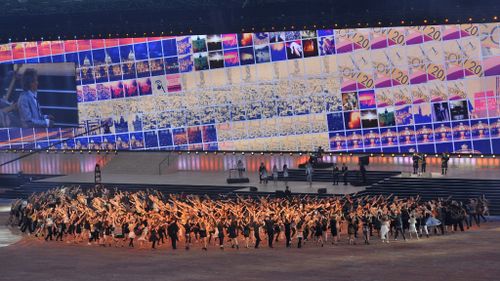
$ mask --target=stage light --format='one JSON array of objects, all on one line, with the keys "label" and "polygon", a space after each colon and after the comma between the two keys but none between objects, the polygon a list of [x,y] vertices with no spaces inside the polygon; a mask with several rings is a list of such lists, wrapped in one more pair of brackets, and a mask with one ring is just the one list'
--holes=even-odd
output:
[{"label": "stage light", "polygon": [[80,150],[79,153],[82,154],[83,152],[83,150]]},{"label": "stage light", "polygon": [[301,153],[300,151],[299,156],[302,156],[302,152]]},{"label": "stage light", "polygon": [[384,157],[384,154],[381,154],[381,157]]},{"label": "stage light", "polygon": [[370,154],[371,157],[373,157],[373,154]]},{"label": "stage light", "polygon": [[100,154],[100,152],[101,151],[97,150],[97,154]]},{"label": "stage light", "polygon": [[468,18],[468,19],[470,23],[473,19],[472,18]]},{"label": "stage light", "polygon": [[474,155],[469,155],[469,158],[472,158],[473,156]]},{"label": "stage light", "polygon": [[91,154],[93,152],[90,150],[88,150],[88,154]]},{"label": "stage light", "polygon": [[209,154],[207,153],[209,152],[205,151],[205,155]]},{"label": "stage light", "polygon": [[251,152],[251,155],[254,155],[254,152]]},{"label": "stage light", "polygon": [[270,152],[270,155],[273,155],[273,152]]},{"label": "stage light", "polygon": [[241,152],[242,155],[245,155],[245,152]]},{"label": "stage light", "polygon": [[445,22],[445,23],[449,23],[447,22],[449,21],[446,17]]},{"label": "stage light", "polygon": [[459,153],[458,158],[461,158],[461,154],[460,155]]},{"label": "stage light", "polygon": [[403,20],[402,19],[401,24],[404,24],[406,22]]},{"label": "stage light", "polygon": [[260,155],[264,155],[263,151],[262,153],[261,151]]},{"label": "stage light", "polygon": [[482,158],[484,158],[484,155],[479,156]]},{"label": "stage light", "polygon": [[49,150],[47,148],[46,153],[49,153]]},{"label": "stage light", "polygon": [[[499,18],[496,16],[494,16],[493,19],[496,20]],[[10,39],[9,38],[9,40],[10,40]]]},{"label": "stage light", "polygon": [[402,154],[403,157],[406,157],[406,154]]},{"label": "stage light", "polygon": [[235,155],[235,152],[233,150],[232,154]]},{"label": "stage light", "polygon": [[438,157],[438,154],[435,154],[435,157]]},{"label": "stage light", "polygon": [[353,156],[353,153],[350,153],[349,156]]},{"label": "stage light", "polygon": [[29,152],[32,153],[34,151],[30,149]]},{"label": "stage light", "polygon": [[496,158],[496,155],[491,156],[494,158]]},{"label": "stage light", "polygon": [[330,156],[334,155],[330,152],[329,155]]},{"label": "stage light", "polygon": [[291,156],[294,154],[291,152],[288,154]]},{"label": "stage light", "polygon": [[428,22],[427,19],[423,19],[425,20],[422,22],[427,23]]},{"label": "stage light", "polygon": [[339,156],[342,156],[343,154],[344,153],[339,153]]},{"label": "stage light", "polygon": [[377,24],[380,25],[383,23],[379,21]]},{"label": "stage light", "polygon": [[194,153],[197,155],[200,153],[197,151]]},{"label": "stage light", "polygon": [[191,152],[189,151],[187,152],[188,156]]},{"label": "stage light", "polygon": [[183,152],[178,152],[179,155],[183,154],[181,153]]},{"label": "stage light", "polygon": [[426,157],[428,157],[428,155],[426,154],[423,155]]}]

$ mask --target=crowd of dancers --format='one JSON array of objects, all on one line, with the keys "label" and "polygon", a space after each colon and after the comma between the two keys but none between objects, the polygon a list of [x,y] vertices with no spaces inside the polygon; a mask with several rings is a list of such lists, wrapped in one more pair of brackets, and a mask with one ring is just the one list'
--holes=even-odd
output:
[{"label": "crowd of dancers", "polygon": [[197,245],[204,250],[211,248],[259,248],[263,239],[267,239],[267,246],[272,248],[280,241],[286,247],[323,246],[327,243],[335,245],[340,243],[352,245],[358,243],[370,244],[373,239],[386,243],[393,239],[419,239],[423,236],[440,235],[456,231],[463,231],[486,220],[488,213],[487,200],[483,197],[470,199],[466,202],[457,202],[450,198],[424,201],[418,197],[402,199],[394,196],[350,196],[336,197],[288,196],[284,198],[228,196],[220,195],[216,197],[189,195],[165,195],[155,190],[148,190],[133,192],[96,188],[84,190],[78,187],[62,187],[31,195],[27,200],[17,200],[12,203],[9,223],[20,228],[22,232],[41,240],[113,247],[152,248],[162,247],[176,249],[180,243],[186,250]]}]

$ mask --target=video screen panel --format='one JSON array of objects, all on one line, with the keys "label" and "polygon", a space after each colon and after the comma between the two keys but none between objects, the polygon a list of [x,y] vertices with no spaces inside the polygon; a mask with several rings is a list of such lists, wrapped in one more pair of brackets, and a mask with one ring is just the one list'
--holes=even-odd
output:
[{"label": "video screen panel", "polygon": [[76,89],[75,67],[74,63],[20,63],[16,64],[0,64],[0,128],[20,128],[24,129],[45,128],[57,128],[78,127],[78,113]]},{"label": "video screen panel", "polygon": [[[321,146],[331,151],[402,153],[416,151],[427,153],[448,152],[500,154],[500,26],[496,23],[393,27],[196,35],[168,37],[132,38],[30,42],[0,45],[0,63],[22,63],[71,62],[75,64],[79,118],[78,128],[0,129],[0,148],[43,148],[57,141],[78,137],[60,145],[55,149],[186,150],[229,150],[286,151],[309,150]],[[29,135],[34,133],[43,137],[31,141]]]}]

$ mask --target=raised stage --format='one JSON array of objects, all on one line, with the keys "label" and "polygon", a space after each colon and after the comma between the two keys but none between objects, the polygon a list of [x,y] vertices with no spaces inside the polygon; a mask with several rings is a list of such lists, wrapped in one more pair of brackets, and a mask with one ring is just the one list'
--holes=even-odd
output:
[{"label": "raised stage", "polygon": [[[145,189],[163,185],[176,186],[189,186],[191,190],[208,186],[226,187],[238,192],[250,192],[250,187],[255,187],[260,192],[271,193],[285,189],[284,181],[279,181],[275,185],[272,180],[265,184],[259,184],[257,169],[262,162],[270,173],[275,164],[280,171],[285,163],[291,171],[291,178],[288,184],[292,191],[298,193],[317,194],[319,189],[326,189],[327,194],[348,194],[363,191],[367,185],[375,183],[388,177],[404,177],[417,178],[412,172],[412,163],[409,156],[376,156],[370,157],[370,164],[367,168],[369,183],[363,186],[356,182],[360,176],[358,171],[358,155],[325,155],[322,160],[328,163],[346,164],[350,171],[349,181],[356,184],[343,186],[342,179],[340,185],[333,186],[331,180],[331,169],[315,169],[312,187],[305,181],[305,172],[297,167],[308,159],[308,155],[294,154],[227,153],[203,153],[149,152],[139,152],[99,153],[40,153],[0,167],[0,173],[16,173],[53,175],[57,176],[39,180],[40,183],[76,183],[89,184],[94,182],[93,168],[97,162],[102,166],[102,182],[109,186],[124,184],[144,185]],[[440,158],[430,154],[428,158],[427,173],[418,178],[488,179],[493,180],[500,179],[500,159],[490,157],[478,158],[454,158],[450,159],[448,175],[444,176],[440,174]],[[248,172],[249,183],[227,184],[228,170],[236,167],[237,160],[242,160]],[[21,153],[0,153],[0,164],[23,154]]]}]

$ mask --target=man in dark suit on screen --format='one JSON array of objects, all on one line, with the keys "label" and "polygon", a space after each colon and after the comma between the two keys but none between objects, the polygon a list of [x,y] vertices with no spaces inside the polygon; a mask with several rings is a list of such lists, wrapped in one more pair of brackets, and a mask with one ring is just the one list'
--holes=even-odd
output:
[{"label": "man in dark suit on screen", "polygon": [[42,115],[39,104],[37,99],[38,81],[38,77],[37,73],[35,69],[26,69],[23,75],[22,79],[22,83],[23,91],[20,95],[18,102],[18,109],[22,127],[24,128],[41,127],[51,127],[53,124],[53,117],[48,115]]}]

